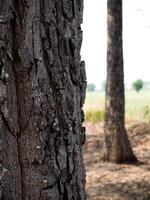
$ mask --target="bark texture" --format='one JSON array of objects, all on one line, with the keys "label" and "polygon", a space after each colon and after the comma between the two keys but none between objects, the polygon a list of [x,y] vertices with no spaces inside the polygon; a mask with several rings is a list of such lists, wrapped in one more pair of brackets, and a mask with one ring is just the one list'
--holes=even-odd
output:
[{"label": "bark texture", "polygon": [[82,108],[85,97],[86,79],[84,62],[80,60],[80,50],[82,39],[82,32],[80,26],[82,22],[83,0],[1,0],[0,3],[0,138],[0,156],[1,188],[0,199],[7,200],[85,200],[85,173],[82,155],[82,147],[85,141],[85,129],[82,124],[84,118]]},{"label": "bark texture", "polygon": [[125,103],[124,92],[124,84],[123,55],[122,32],[122,0],[108,0],[107,3],[107,11],[108,9],[107,18],[108,39],[107,44],[107,73],[106,96],[106,106],[105,129],[105,138],[104,157],[104,161],[108,161],[118,163],[130,162],[134,162],[137,160],[133,153],[124,125],[125,121],[124,117],[125,113],[124,107]]}]

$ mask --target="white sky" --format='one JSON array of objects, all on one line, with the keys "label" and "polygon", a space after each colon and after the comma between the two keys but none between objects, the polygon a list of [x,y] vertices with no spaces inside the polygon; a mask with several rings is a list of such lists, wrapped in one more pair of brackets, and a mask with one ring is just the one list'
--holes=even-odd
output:
[{"label": "white sky", "polygon": [[[123,0],[123,25],[124,59],[125,82],[129,83],[139,78],[145,80],[150,80],[150,0]],[[107,13],[107,0],[84,0],[84,21],[82,26],[83,32],[83,42],[81,51],[82,59],[84,59],[86,63],[87,78],[89,82],[96,84],[97,88],[101,88],[101,83],[105,80],[106,74],[106,65],[107,31],[106,17]]]}]

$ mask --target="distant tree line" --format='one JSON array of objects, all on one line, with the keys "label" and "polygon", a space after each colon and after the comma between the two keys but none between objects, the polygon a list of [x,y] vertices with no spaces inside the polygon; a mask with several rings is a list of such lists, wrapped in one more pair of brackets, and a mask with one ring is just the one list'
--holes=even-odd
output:
[{"label": "distant tree line", "polygon": [[95,91],[96,87],[95,84],[91,83],[87,84],[87,91],[91,91],[89,92],[94,91]]},{"label": "distant tree line", "polygon": [[[146,90],[150,90],[150,81],[144,81],[140,79],[136,79],[138,80],[133,81],[130,86],[126,87],[126,89],[129,89],[129,87],[137,92],[138,92],[143,89]],[[88,84],[87,85],[87,91],[95,91],[96,89],[96,85],[94,83],[90,83]],[[101,84],[101,90],[104,91],[106,90],[106,81],[103,81]]]}]

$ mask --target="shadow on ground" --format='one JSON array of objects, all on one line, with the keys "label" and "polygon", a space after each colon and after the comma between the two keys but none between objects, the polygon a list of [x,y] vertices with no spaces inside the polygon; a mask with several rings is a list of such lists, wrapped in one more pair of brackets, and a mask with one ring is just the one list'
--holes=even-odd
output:
[{"label": "shadow on ground", "polygon": [[138,158],[143,164],[139,165],[119,165],[108,163],[102,163],[100,160],[100,154],[102,146],[103,128],[102,124],[96,124],[94,125],[90,124],[86,124],[87,130],[87,141],[84,150],[84,155],[86,167],[87,175],[87,187],[86,185],[87,193],[87,199],[90,200],[150,200],[150,124],[140,124],[132,126],[128,130],[128,134],[131,140],[134,151]]}]

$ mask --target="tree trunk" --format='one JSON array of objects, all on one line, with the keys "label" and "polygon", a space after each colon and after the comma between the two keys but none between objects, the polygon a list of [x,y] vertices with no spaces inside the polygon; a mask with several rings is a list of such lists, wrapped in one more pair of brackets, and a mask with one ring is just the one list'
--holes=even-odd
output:
[{"label": "tree trunk", "polygon": [[117,163],[134,162],[137,160],[133,153],[125,128],[124,123],[125,123],[124,114],[125,113],[124,108],[125,101],[124,94],[124,81],[123,62],[123,58],[122,35],[122,0],[107,0],[107,11],[108,9],[107,18],[108,39],[107,56],[107,73],[106,96],[106,107],[105,128],[104,126],[105,132],[105,138],[104,157],[104,161],[108,161]]},{"label": "tree trunk", "polygon": [[82,125],[83,119],[83,115],[82,108],[85,96],[86,80],[84,63],[80,59],[80,50],[82,39],[82,32],[80,26],[82,22],[83,3],[82,0],[22,0],[6,0],[0,2],[0,137],[0,157],[2,165],[0,166],[1,172],[1,193],[0,199],[7,200],[85,200],[85,173],[82,154],[82,147],[85,141],[85,129]]}]

